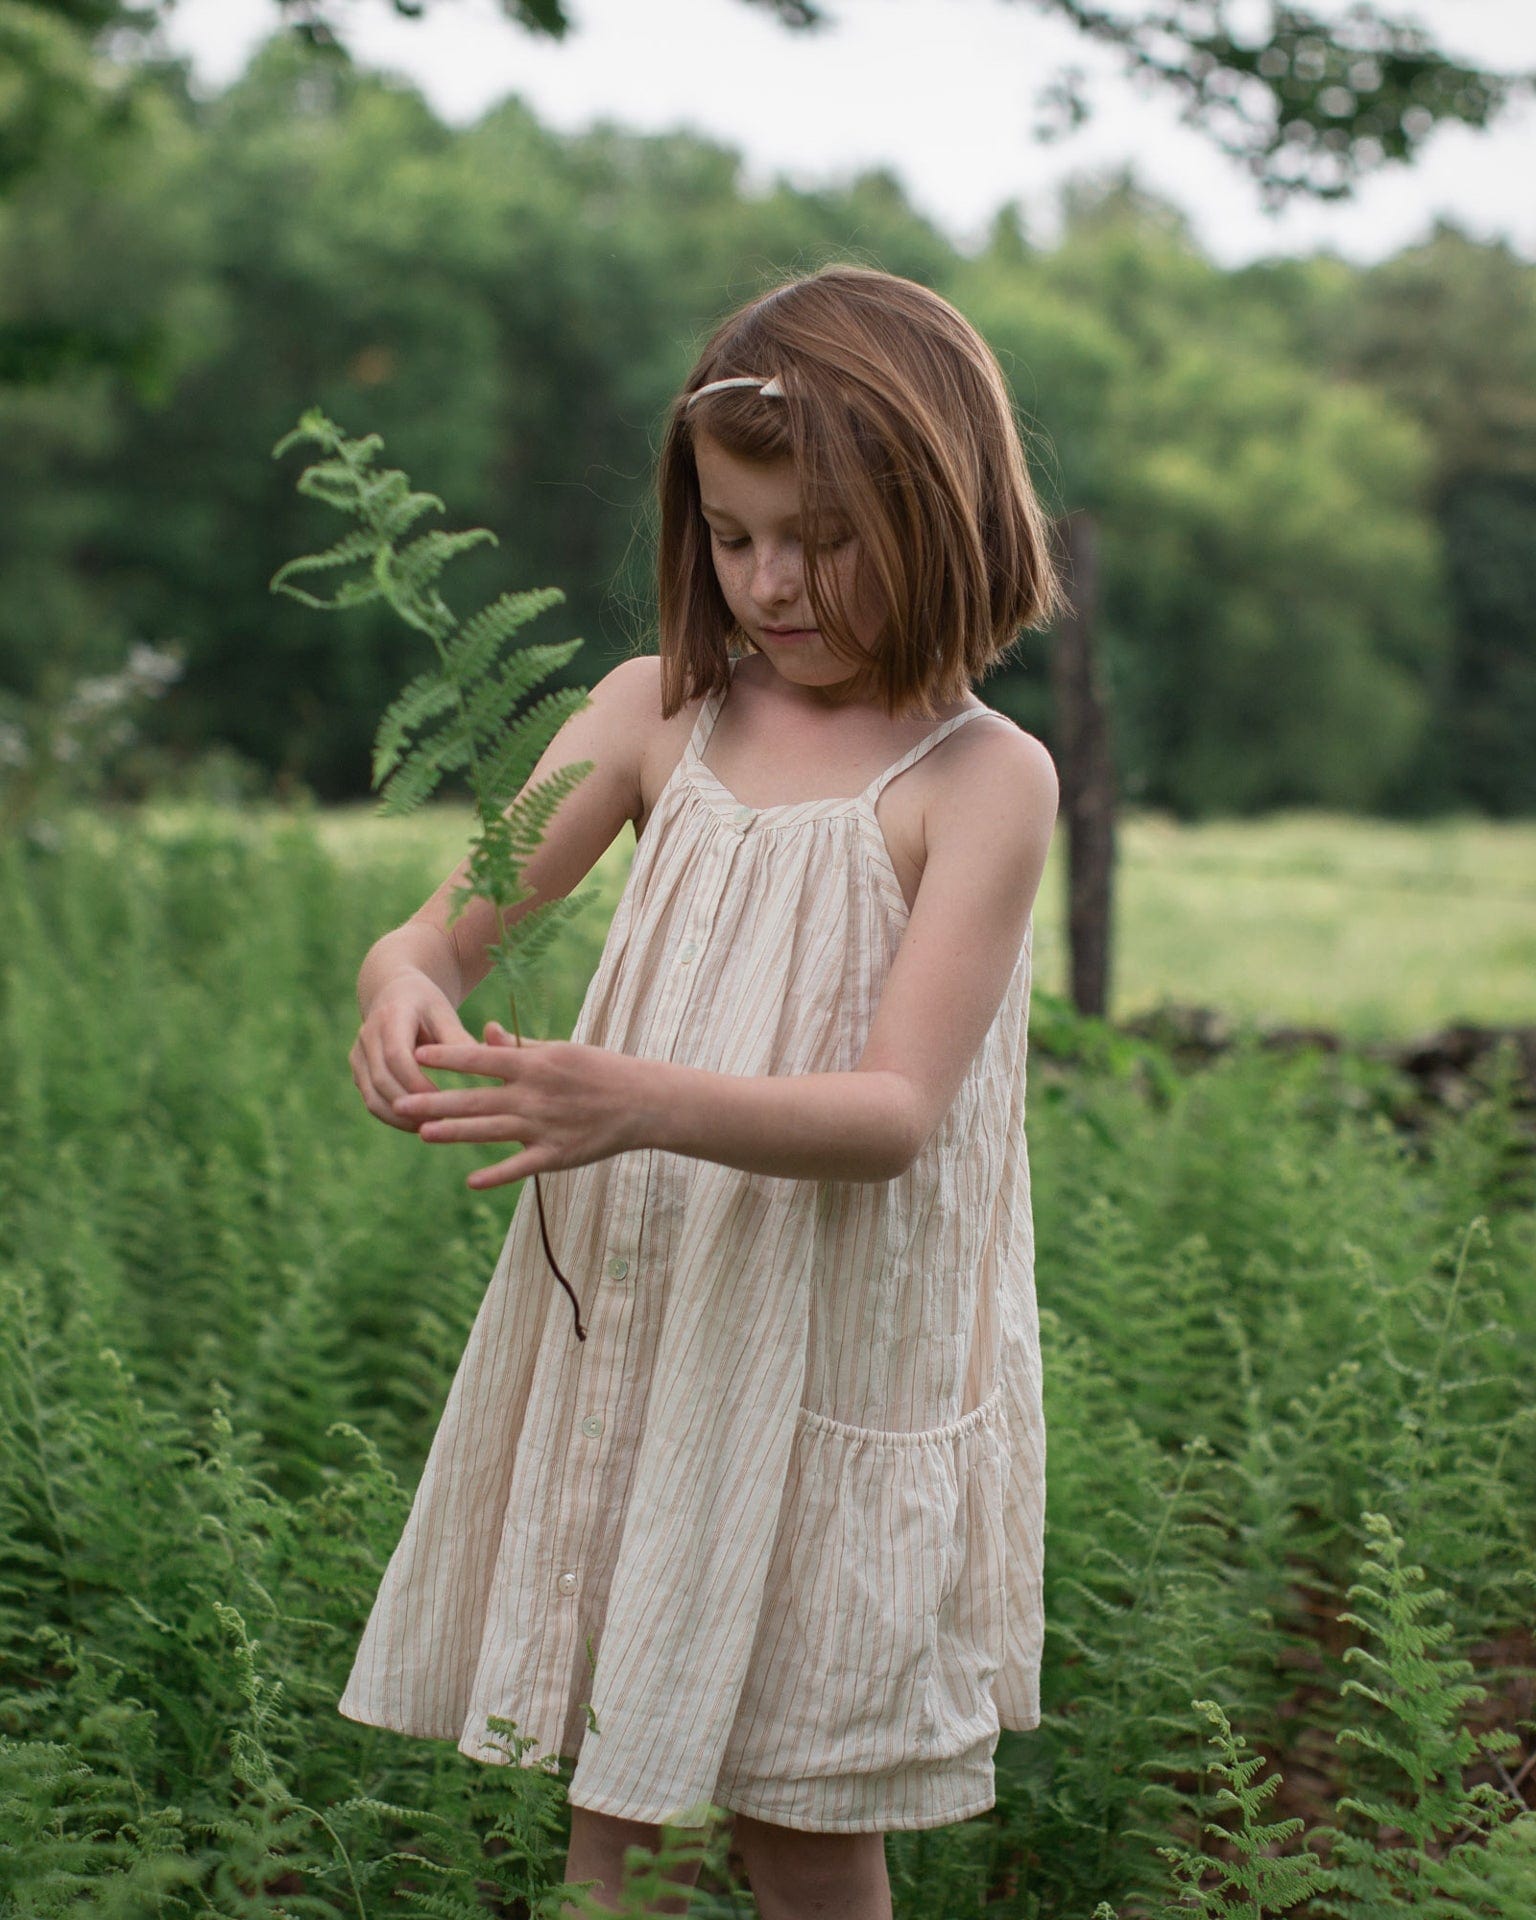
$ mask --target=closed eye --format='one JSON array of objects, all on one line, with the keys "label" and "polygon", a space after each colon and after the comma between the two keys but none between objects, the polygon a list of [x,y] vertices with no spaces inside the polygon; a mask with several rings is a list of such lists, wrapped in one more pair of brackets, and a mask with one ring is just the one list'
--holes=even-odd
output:
[{"label": "closed eye", "polygon": [[[712,536],[717,547],[726,551],[734,551],[746,547],[750,540],[746,537],[729,539],[712,530]],[[849,532],[823,540],[820,544],[819,551],[832,551],[847,545],[855,537]]]}]

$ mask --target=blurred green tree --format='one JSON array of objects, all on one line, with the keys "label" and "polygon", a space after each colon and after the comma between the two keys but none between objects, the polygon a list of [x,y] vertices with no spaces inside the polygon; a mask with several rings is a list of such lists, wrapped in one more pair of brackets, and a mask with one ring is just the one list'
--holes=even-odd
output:
[{"label": "blurred green tree", "polygon": [[[1411,161],[1437,126],[1452,121],[1481,128],[1536,83],[1536,75],[1485,72],[1442,54],[1424,27],[1392,18],[1371,0],[1358,0],[1340,21],[1288,0],[1270,0],[1267,22],[1256,32],[1235,29],[1222,1],[1172,0],[1112,10],[1088,0],[1025,0],[1035,11],[1114,51],[1129,74],[1178,98],[1182,118],[1249,171],[1271,208],[1294,196],[1338,197],[1348,194],[1358,180],[1386,164]],[[1043,143],[1075,129],[1093,112],[1082,69],[1070,64],[1037,87],[1035,134]],[[563,37],[574,23],[566,0],[498,0],[503,14],[533,31]],[[334,45],[341,0],[276,0],[286,16],[316,45]],[[789,28],[814,31],[834,17],[835,9],[810,0],[746,0],[773,13]],[[397,13],[418,19],[448,0],[392,0]]]},{"label": "blurred green tree", "polygon": [[[1372,0],[1357,0],[1343,19],[1329,19],[1291,0],[1270,0],[1267,20],[1257,32],[1235,28],[1225,6],[1174,0],[1112,11],[1089,0],[1026,0],[1037,12],[1114,51],[1129,74],[1176,97],[1182,118],[1250,172],[1270,207],[1298,195],[1339,197],[1380,166],[1412,161],[1436,128],[1449,121],[1482,128],[1536,85],[1536,73],[1493,73],[1443,53],[1422,25],[1394,19]],[[8,110],[0,106],[0,179],[37,163],[59,139],[121,110],[117,79],[106,80],[89,57],[92,48],[105,46],[115,58],[165,60],[154,29],[176,0],[0,0],[0,50],[22,79]],[[1082,69],[1069,63],[1037,88],[1035,135],[1044,142],[1074,129],[1093,112]],[[275,10],[311,47],[336,48],[346,0],[274,0]],[[567,0],[497,0],[502,14],[532,32],[563,39],[573,24]],[[813,30],[827,23],[832,10],[812,0],[745,0],[770,11],[791,29]],[[391,0],[397,14],[418,20],[449,0]]]},{"label": "blurred green tree", "polygon": [[[1312,801],[1406,810],[1517,791],[1523,753],[1473,748],[1509,715],[1532,653],[1524,471],[1533,454],[1517,313],[1534,269],[1463,236],[1417,271],[1425,286],[1354,311],[1374,275],[1327,257],[1222,271],[1202,255],[1181,215],[1122,175],[1079,181],[1066,196],[1066,237],[1045,252],[1006,210],[979,256],[963,258],[880,171],[834,189],[745,188],[740,155],[691,134],[553,133],[513,98],[463,132],[443,126],[413,88],[277,33],[225,95],[203,103],[170,84],[149,104],[156,137],[128,145],[100,185],[51,169],[0,206],[0,287],[14,319],[53,309],[153,331],[162,345],[159,380],[130,387],[102,366],[0,395],[0,683],[28,696],[44,676],[110,672],[135,642],[178,645],[188,667],[148,726],[173,765],[216,744],[329,799],[364,791],[371,722],[408,667],[399,636],[364,608],[342,636],[318,618],[273,622],[266,580],[304,536],[263,455],[303,405],[370,422],[412,468],[434,470],[476,521],[497,529],[512,577],[559,579],[598,659],[652,643],[647,494],[656,423],[714,316],[788,272],[849,256],[907,274],[956,298],[1003,354],[1050,507],[1091,506],[1112,534],[1103,607],[1127,797],[1188,812]],[[1043,643],[1030,636],[987,684],[986,697],[1050,739]],[[1493,696],[1457,659],[1469,632],[1499,678]],[[1447,727],[1469,742],[1433,782],[1426,757]],[[1475,279],[1482,319],[1461,329],[1450,309]],[[495,582],[467,555],[463,588],[486,598]]]},{"label": "blurred green tree", "polygon": [[[1114,706],[1122,793],[1136,804],[1162,806],[1183,817],[1294,804],[1378,807],[1413,759],[1428,721],[1428,696],[1449,638],[1443,560],[1427,492],[1431,450],[1414,419],[1364,382],[1343,382],[1307,360],[1282,310],[1202,256],[1179,212],[1115,173],[1071,190],[1062,244],[1020,269],[1006,235],[957,275],[962,304],[1013,369],[1020,397],[1071,481],[1051,505],[1092,510],[1101,525],[1100,623]],[[1020,719],[1038,730],[1047,719],[1043,672]]]},{"label": "blurred green tree", "polygon": [[1536,760],[1528,746],[1536,734],[1536,304],[1533,267],[1502,241],[1476,239],[1441,219],[1426,240],[1362,272],[1335,258],[1257,262],[1237,276],[1267,308],[1283,317],[1303,358],[1336,380],[1368,383],[1421,428],[1429,454],[1422,492],[1443,542],[1449,607],[1447,640],[1425,685],[1429,713],[1421,747],[1383,802],[1410,815],[1470,804],[1497,815],[1528,815],[1536,806]]}]

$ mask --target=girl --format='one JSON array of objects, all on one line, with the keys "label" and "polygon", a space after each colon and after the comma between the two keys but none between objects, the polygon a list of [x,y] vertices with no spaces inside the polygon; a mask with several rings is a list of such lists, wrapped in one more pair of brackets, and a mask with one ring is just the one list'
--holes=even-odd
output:
[{"label": "girl", "polygon": [[[575,1759],[569,1875],[618,1893],[623,1848],[725,1807],[763,1920],[889,1916],[883,1832],[956,1822],[992,1806],[998,1729],[1038,1725],[1044,1453],[1024,1097],[1033,904],[1054,822],[1058,787],[1047,750],[970,690],[1025,625],[1043,625],[1064,605],[999,367],[954,308],[914,282],[840,266],[781,284],[718,327],[672,407],[660,458],[659,657],[633,657],[604,677],[531,776],[592,759],[525,871],[538,899],[570,893],[629,819],[638,838],[630,874],[571,1041],[472,1040],[454,1009],[485,971],[493,910],[479,900],[447,927],[458,871],[363,963],[353,1073],[369,1111],[432,1142],[518,1142],[522,1150],[468,1177],[479,1188],[541,1175],[550,1247],[580,1297],[585,1338],[549,1268],[533,1205],[517,1208],[339,1707],[345,1716],[485,1753],[486,1713],[506,1715],[545,1752]],[[491,1085],[438,1092],[423,1067],[483,1076]]]}]

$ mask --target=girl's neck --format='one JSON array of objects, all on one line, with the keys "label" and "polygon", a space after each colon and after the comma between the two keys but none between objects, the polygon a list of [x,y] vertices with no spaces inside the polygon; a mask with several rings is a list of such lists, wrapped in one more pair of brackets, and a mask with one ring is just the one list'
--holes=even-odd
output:
[{"label": "girl's neck", "polygon": [[852,723],[856,715],[865,721],[872,732],[886,732],[917,726],[925,730],[967,709],[985,704],[974,696],[941,709],[931,718],[916,713],[893,720],[877,702],[852,700],[842,692],[848,681],[819,685],[792,682],[775,668],[773,663],[755,649],[731,659],[733,689],[739,683],[749,690],[749,700],[765,712],[775,708],[788,726],[800,721],[813,731],[820,721],[840,718]]}]

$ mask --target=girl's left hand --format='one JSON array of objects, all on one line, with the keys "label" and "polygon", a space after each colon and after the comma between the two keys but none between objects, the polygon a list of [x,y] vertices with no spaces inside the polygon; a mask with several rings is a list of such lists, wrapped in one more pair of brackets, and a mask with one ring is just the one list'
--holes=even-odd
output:
[{"label": "girl's left hand", "polygon": [[487,1023],[485,1045],[444,1043],[417,1046],[414,1057],[421,1067],[488,1077],[499,1084],[411,1094],[396,1100],[396,1110],[422,1118],[418,1137],[429,1142],[517,1141],[524,1151],[468,1175],[467,1185],[479,1190],[597,1161],[644,1144],[641,1133],[643,1061],[611,1050],[571,1042],[523,1040],[520,1044],[495,1021]]}]

